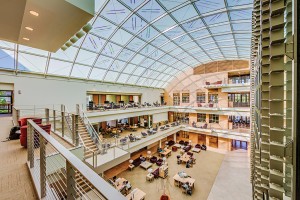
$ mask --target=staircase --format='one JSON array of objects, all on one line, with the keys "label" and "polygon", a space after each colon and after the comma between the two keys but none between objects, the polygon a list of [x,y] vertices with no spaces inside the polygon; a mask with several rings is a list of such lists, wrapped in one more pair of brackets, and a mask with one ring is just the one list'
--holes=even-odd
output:
[{"label": "staircase", "polygon": [[83,145],[86,149],[84,153],[84,157],[85,159],[89,158],[94,154],[92,153],[98,151],[98,148],[95,143],[92,139],[89,134],[86,126],[83,121],[81,117],[79,117],[78,124],[78,132],[80,139],[81,137],[81,143],[82,141]]}]

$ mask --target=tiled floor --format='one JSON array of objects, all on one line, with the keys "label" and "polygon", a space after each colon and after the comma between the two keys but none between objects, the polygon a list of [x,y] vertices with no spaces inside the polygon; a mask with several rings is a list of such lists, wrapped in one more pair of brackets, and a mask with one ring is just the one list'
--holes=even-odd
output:
[{"label": "tiled floor", "polygon": [[235,200],[248,200],[252,199],[251,194],[250,171],[250,159],[246,150],[236,150],[227,153],[224,159],[211,192],[207,200],[228,200],[226,199]]},{"label": "tiled floor", "polygon": [[[186,168],[184,164],[177,165],[176,158],[180,151],[171,153],[173,154],[167,160],[169,167],[169,176],[165,179],[159,178],[150,183],[151,182],[146,181],[146,176],[148,172],[142,168],[138,167],[131,171],[125,171],[118,175],[118,177],[123,177],[130,181],[132,185],[132,188],[138,188],[146,193],[146,199],[151,199],[155,200],[160,198],[164,191],[164,184],[166,188],[165,192],[169,195],[172,200],[192,199],[199,200],[205,200],[207,199],[214,182],[219,170],[221,164],[224,157],[224,154],[209,151],[205,151],[195,154],[196,164],[191,168]],[[196,179],[195,184],[195,188],[193,192],[192,196],[190,196],[183,194],[181,189],[174,186],[173,176],[178,172],[183,170],[192,177]],[[152,168],[154,170],[159,166],[153,165]]]}]

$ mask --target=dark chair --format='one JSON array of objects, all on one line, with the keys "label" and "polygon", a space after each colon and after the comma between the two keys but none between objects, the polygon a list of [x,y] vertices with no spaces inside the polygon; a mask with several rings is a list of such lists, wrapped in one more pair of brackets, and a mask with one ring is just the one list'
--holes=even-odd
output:
[{"label": "dark chair", "polygon": [[196,148],[201,149],[201,145],[200,144],[196,144],[195,147]]},{"label": "dark chair", "polygon": [[207,129],[207,124],[205,124],[201,127],[204,129]]},{"label": "dark chair", "polygon": [[158,168],[151,173],[153,174],[155,179],[159,178],[159,168]]},{"label": "dark chair", "polygon": [[143,132],[141,132],[142,137],[147,137],[147,133]]},{"label": "dark chair", "polygon": [[201,147],[201,149],[206,151],[207,149],[206,145],[203,144]]},{"label": "dark chair", "polygon": [[184,141],[182,140],[180,141],[179,142],[180,145],[184,145]]},{"label": "dark chair", "polygon": [[156,166],[161,166],[163,162],[163,160],[162,159],[158,159],[156,163],[158,165]]},{"label": "dark chair", "polygon": [[136,167],[138,167],[141,163],[142,162],[139,156],[138,158],[134,160],[132,164]]},{"label": "dark chair", "polygon": [[170,125],[168,124],[165,126],[168,128],[170,128]]},{"label": "dark chair", "polygon": [[172,146],[176,143],[172,140],[168,141],[168,146]]},{"label": "dark chair", "polygon": [[157,161],[157,157],[154,156],[150,158],[150,162],[152,163],[156,163]]},{"label": "dark chair", "polygon": [[191,145],[188,145],[182,149],[186,152],[187,152],[191,149]]},{"label": "dark chair", "polygon": [[149,130],[147,130],[148,135],[152,135],[153,133],[153,131]]},{"label": "dark chair", "polygon": [[132,137],[134,136],[129,135],[130,142],[132,142],[136,141],[136,138]]},{"label": "dark chair", "polygon": [[187,152],[187,155],[192,156],[193,156],[193,153],[189,152]]},{"label": "dark chair", "polygon": [[185,141],[183,145],[185,146],[189,145],[189,142],[186,141],[186,143]]}]

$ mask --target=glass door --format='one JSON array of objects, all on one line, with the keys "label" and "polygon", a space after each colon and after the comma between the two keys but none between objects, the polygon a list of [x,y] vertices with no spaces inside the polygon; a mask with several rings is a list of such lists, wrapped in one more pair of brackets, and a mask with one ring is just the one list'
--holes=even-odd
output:
[{"label": "glass door", "polygon": [[12,112],[13,95],[13,91],[0,90],[0,114],[11,114]]}]

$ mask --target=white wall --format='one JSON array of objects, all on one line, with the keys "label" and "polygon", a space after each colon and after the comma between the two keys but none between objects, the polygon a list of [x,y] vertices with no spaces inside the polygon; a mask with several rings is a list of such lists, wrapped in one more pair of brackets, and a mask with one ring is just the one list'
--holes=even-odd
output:
[{"label": "white wall", "polygon": [[[143,87],[128,86],[116,84],[110,84],[95,82],[87,82],[78,80],[58,79],[51,78],[35,77],[32,75],[23,76],[21,75],[16,76],[14,75],[0,74],[0,83],[14,83],[14,95],[15,93],[14,105],[18,106],[23,105],[39,105],[64,104],[68,107],[69,111],[74,111],[76,104],[86,105],[87,94],[86,96],[87,91],[119,92],[132,93],[142,93],[142,102],[153,102],[160,101],[160,93],[164,91],[160,89],[147,88]],[[18,92],[19,90],[21,93],[20,95]]]},{"label": "white wall", "polygon": [[153,123],[158,123],[159,122],[168,120],[168,112],[164,112],[164,113],[153,114]]}]

